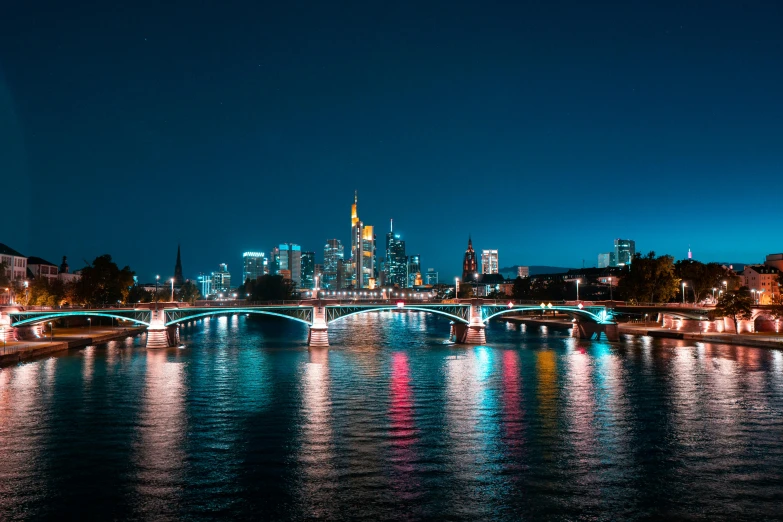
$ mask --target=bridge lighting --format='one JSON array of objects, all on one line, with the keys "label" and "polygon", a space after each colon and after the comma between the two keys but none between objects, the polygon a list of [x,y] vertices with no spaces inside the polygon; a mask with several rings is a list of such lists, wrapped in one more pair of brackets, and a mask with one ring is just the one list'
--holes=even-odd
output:
[{"label": "bridge lighting", "polygon": [[547,304],[549,305],[547,305],[550,310],[552,307],[551,301],[550,303]]},{"label": "bridge lighting", "polygon": [[404,308],[405,304],[403,301],[399,301],[398,303],[397,301],[397,308]]},{"label": "bridge lighting", "polygon": [[540,305],[541,308],[544,309],[546,308],[546,305],[542,302]]},{"label": "bridge lighting", "polygon": [[513,302],[509,302],[508,305],[509,308],[513,308]]},{"label": "bridge lighting", "polygon": [[581,303],[580,304],[579,302],[578,307],[580,310],[583,308],[583,304]]}]

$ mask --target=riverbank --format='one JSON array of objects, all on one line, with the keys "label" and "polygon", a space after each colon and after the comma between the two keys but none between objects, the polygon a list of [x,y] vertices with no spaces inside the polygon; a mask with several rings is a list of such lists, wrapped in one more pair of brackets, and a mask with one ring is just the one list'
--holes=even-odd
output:
[{"label": "riverbank", "polygon": [[116,327],[95,327],[91,328],[56,328],[54,334],[54,340],[44,339],[32,341],[10,341],[0,348],[0,367],[10,366],[24,361],[54,354],[60,352],[132,336],[138,335],[144,331],[145,327],[132,327],[128,328]]},{"label": "riverbank", "polygon": [[[712,332],[705,334],[694,332],[681,332],[667,328],[663,328],[654,323],[647,325],[640,323],[618,323],[620,334],[647,336],[657,338],[663,338],[738,345],[767,348],[783,349],[783,334],[754,333],[750,334],[718,333]],[[510,322],[567,329],[573,327],[570,319],[511,316],[502,319]]]}]

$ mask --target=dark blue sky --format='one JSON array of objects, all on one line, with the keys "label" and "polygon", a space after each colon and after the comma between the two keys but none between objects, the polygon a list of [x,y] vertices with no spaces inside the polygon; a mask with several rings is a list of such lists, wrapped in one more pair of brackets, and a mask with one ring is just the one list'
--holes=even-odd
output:
[{"label": "dark blue sky", "polygon": [[181,242],[186,277],[214,269],[222,261],[238,274],[242,250],[268,250],[279,242],[296,242],[320,256],[327,237],[348,241],[353,190],[359,189],[361,219],[376,226],[380,245],[391,216],[413,252],[447,279],[457,275],[469,232],[477,248],[499,248],[501,264],[595,265],[597,253],[610,250],[615,237],[636,239],[638,249],[684,257],[689,244],[699,260],[761,262],[766,253],[783,251],[781,206],[783,138],[783,11],[778,2],[472,2],[468,3],[190,2],[180,3],[5,2],[0,10],[0,174],[6,211],[0,242],[56,262],[66,253],[74,267],[105,252],[135,269],[142,281],[172,274],[177,241]]}]

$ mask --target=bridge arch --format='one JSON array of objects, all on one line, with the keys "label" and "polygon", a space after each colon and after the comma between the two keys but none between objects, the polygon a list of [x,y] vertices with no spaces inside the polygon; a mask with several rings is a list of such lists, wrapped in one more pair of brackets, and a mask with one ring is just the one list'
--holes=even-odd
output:
[{"label": "bridge arch", "polygon": [[[393,311],[397,310],[404,311],[420,311],[440,315],[448,318],[456,322],[465,324],[469,324],[469,321],[463,318],[445,311],[432,308],[428,308],[412,306],[405,306],[403,309],[395,305],[379,305],[350,311],[328,319],[327,324],[331,324],[347,317],[368,312]],[[330,307],[330,310],[340,310],[337,307],[333,308]]]},{"label": "bridge arch", "polygon": [[573,317],[579,317],[598,324],[609,322],[605,311],[603,317],[587,310],[576,307],[558,307],[542,309],[540,306],[530,306],[528,307],[517,306],[509,308],[507,307],[501,310],[495,311],[483,319],[484,324],[488,323],[490,319],[502,315],[512,313],[530,312],[555,311],[564,313]]},{"label": "bridge arch", "polygon": [[129,321],[144,326],[150,326],[149,322],[137,318],[104,312],[81,312],[69,311],[67,312],[55,312],[39,315],[16,321],[11,324],[12,327],[17,327],[36,324],[54,319],[58,319],[72,317],[103,317]]},{"label": "bridge arch", "polygon": [[266,310],[252,309],[233,309],[229,310],[225,309],[217,309],[184,316],[172,319],[164,323],[166,327],[182,323],[190,320],[208,316],[238,314],[256,314],[273,316],[296,321],[311,327],[312,322],[302,318]]}]

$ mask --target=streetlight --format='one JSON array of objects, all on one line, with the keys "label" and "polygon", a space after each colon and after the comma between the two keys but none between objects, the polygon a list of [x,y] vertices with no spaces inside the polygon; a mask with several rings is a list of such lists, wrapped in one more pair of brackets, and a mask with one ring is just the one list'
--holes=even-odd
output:
[{"label": "streetlight", "polygon": [[50,327],[50,341],[54,340],[53,339],[53,327],[52,322],[48,322],[48,324]]},{"label": "streetlight", "polygon": [[581,280],[580,279],[576,279],[576,300],[579,301],[579,284]]},{"label": "streetlight", "polygon": [[762,304],[760,303],[761,299],[761,295],[765,290],[763,289],[761,289],[757,291],[757,304]]},{"label": "streetlight", "polygon": [[172,278],[170,279],[171,285],[171,302],[174,302],[174,278]]},{"label": "streetlight", "polygon": [[715,301],[715,293],[717,289],[718,288],[713,287],[712,292],[713,290],[713,304]]},{"label": "streetlight", "polygon": [[158,289],[158,284],[160,277],[159,275],[156,275],[156,279],[155,296],[155,302],[159,301],[158,300],[158,293],[157,295]]},{"label": "streetlight", "polygon": [[683,298],[682,303],[685,304],[685,288],[687,285],[684,281],[682,284],[682,296]]},{"label": "streetlight", "polygon": [[86,319],[88,320],[88,332],[91,332],[91,318]]},{"label": "streetlight", "polygon": [[613,288],[612,283],[612,279],[611,275],[608,279],[610,288],[610,301],[613,301]]},{"label": "streetlight", "polygon": [[725,287],[726,294],[728,291],[728,284],[726,280],[725,279],[722,283]]},{"label": "streetlight", "polygon": [[459,278],[457,277],[455,277],[455,296],[454,294],[455,299],[458,298],[459,288]]},{"label": "streetlight", "polygon": [[751,289],[751,293],[753,294],[753,299],[756,304],[758,302],[756,296],[756,289]]}]

